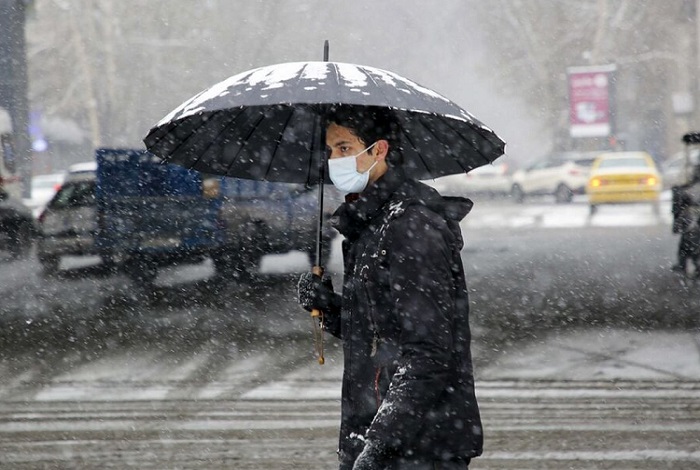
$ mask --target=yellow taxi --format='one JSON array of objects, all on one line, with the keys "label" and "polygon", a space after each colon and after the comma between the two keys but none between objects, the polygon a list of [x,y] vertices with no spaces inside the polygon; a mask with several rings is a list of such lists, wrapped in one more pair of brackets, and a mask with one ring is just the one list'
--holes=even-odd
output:
[{"label": "yellow taxi", "polygon": [[662,180],[654,161],[648,153],[639,151],[633,152],[611,152],[599,154],[593,164],[586,187],[586,191],[589,201],[591,214],[595,213],[599,205],[610,204],[650,202],[655,213],[659,214],[659,197],[662,190]]}]

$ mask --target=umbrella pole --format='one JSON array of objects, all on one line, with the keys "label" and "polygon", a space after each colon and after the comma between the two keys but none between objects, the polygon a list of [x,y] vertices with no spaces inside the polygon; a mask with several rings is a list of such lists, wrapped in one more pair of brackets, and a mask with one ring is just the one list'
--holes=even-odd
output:
[{"label": "umbrella pole", "polygon": [[[323,216],[324,185],[325,177],[325,164],[324,157],[325,153],[323,150],[325,147],[325,131],[321,117],[317,116],[316,126],[320,137],[319,146],[318,150],[320,155],[319,164],[319,170],[320,180],[318,188],[318,205],[317,226],[316,249],[315,258],[314,274],[321,276],[323,272],[322,248]],[[324,40],[324,60],[326,63],[329,59],[329,40]],[[318,267],[319,272],[315,272]]]},{"label": "umbrella pole", "polygon": [[[318,150],[320,156],[319,161],[318,209],[315,258],[315,262],[312,268],[312,273],[322,278],[323,274],[322,245],[323,247],[323,208],[324,192],[325,170],[324,152],[325,144],[325,131],[322,120],[318,114],[316,124],[317,134],[319,135]],[[318,355],[318,361],[320,365],[325,364],[323,338],[323,312],[317,309],[312,309],[311,314],[312,320],[314,324],[314,340]],[[329,41],[325,39],[324,46],[324,61],[328,62],[329,46]]]},{"label": "umbrella pole", "polygon": [[[319,277],[323,277],[323,261],[322,257],[323,235],[323,212],[324,190],[325,171],[324,152],[318,149],[321,156],[319,169],[320,181],[318,187],[318,203],[317,224],[315,262],[311,272]],[[317,309],[313,309],[311,313],[312,320],[314,323],[314,334],[319,364],[325,364],[323,338],[323,320],[324,322],[323,312]],[[321,119],[319,115],[319,122],[317,123],[320,135],[320,143],[322,148],[325,141],[325,131],[321,125]]]},{"label": "umbrella pole", "polygon": [[[319,136],[318,151],[320,155],[319,162],[319,171],[320,179],[318,187],[318,208],[315,259],[315,262],[311,272],[319,277],[323,277],[323,263],[322,256],[323,234],[323,208],[324,192],[325,170],[324,152],[325,142],[325,131],[321,117],[319,114],[316,124]],[[312,320],[314,323],[314,340],[318,355],[318,362],[322,366],[325,362],[323,343],[323,312],[317,309],[313,309],[311,313]],[[329,41],[325,39],[324,46],[324,61],[328,62],[329,46]]]}]

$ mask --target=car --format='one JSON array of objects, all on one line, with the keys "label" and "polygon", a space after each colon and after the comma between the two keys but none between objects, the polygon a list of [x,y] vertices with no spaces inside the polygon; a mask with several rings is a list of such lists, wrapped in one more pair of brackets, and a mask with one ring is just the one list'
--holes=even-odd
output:
[{"label": "car", "polygon": [[586,186],[586,192],[588,196],[591,214],[595,214],[599,205],[610,204],[647,202],[652,204],[654,213],[659,214],[659,199],[662,188],[662,178],[651,155],[642,151],[634,151],[630,152],[614,152],[604,153],[598,156],[593,164],[588,182]]},{"label": "car", "polygon": [[509,195],[512,185],[512,180],[508,164],[504,162],[497,162],[492,164],[479,167],[474,169],[467,173],[463,187],[467,195],[474,194],[484,194],[491,197]]},{"label": "car", "polygon": [[66,179],[69,180],[79,180],[85,178],[95,178],[97,171],[97,161],[88,161],[70,165],[68,169]]},{"label": "car", "polygon": [[62,257],[67,256],[99,255],[95,242],[95,234],[97,227],[95,187],[95,177],[85,176],[66,181],[50,201],[38,219],[39,231],[37,242],[37,257],[45,275],[52,275],[58,272]]},{"label": "car", "polygon": [[526,197],[542,195],[553,195],[557,203],[568,203],[572,201],[575,194],[585,194],[585,188],[592,163],[600,152],[566,152],[555,154],[535,162],[528,167],[515,172],[512,177],[511,195],[516,202],[523,203]]},{"label": "car", "polygon": [[59,189],[66,178],[66,172],[59,173],[43,174],[33,176],[31,180],[31,197],[27,199],[23,199],[23,203],[32,210],[35,217],[38,217],[46,205]]},{"label": "car", "polygon": [[36,234],[36,228],[33,215],[30,209],[23,204],[21,200],[10,195],[4,188],[0,187],[0,250],[8,250],[12,258],[20,258],[28,256]]},{"label": "car", "polygon": [[678,186],[687,183],[692,172],[692,167],[696,165],[700,164],[700,149],[692,148],[687,158],[685,152],[679,152],[675,154],[669,159],[662,162],[659,169],[663,178],[663,185],[664,189],[669,189],[674,186]]},{"label": "car", "polygon": [[508,164],[504,162],[497,162],[492,164],[483,166],[476,168],[465,174],[461,173],[454,175],[445,176],[434,180],[423,181],[437,190],[444,196],[465,196],[484,195],[490,197],[505,196],[510,194],[512,182]]}]

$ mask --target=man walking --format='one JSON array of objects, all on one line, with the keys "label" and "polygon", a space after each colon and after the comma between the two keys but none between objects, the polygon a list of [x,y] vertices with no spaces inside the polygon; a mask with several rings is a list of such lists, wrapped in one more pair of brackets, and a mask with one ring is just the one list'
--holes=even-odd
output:
[{"label": "man walking", "polygon": [[399,140],[400,131],[389,111],[377,108],[338,107],[326,117],[326,144],[329,151],[328,171],[336,188],[347,194],[346,200],[333,215],[331,223],[343,236],[344,273],[342,295],[334,292],[331,281],[309,273],[301,276],[299,283],[299,302],[308,310],[316,308],[324,313],[322,328],[343,340],[344,360],[339,456],[340,470],[434,470],[467,469],[471,458],[482,454],[483,434],[475,393],[471,358],[468,296],[460,251],[463,245],[459,222],[471,210],[472,202],[463,198],[444,198],[430,187],[407,177],[404,170]]}]

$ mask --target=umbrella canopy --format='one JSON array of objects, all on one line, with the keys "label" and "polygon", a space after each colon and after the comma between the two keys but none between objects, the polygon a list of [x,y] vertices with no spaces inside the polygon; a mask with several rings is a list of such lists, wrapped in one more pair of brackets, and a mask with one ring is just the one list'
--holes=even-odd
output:
[{"label": "umbrella canopy", "polygon": [[308,184],[312,185],[329,181],[324,170],[325,143],[321,117],[326,110],[336,105],[349,105],[361,107],[379,107],[391,109],[401,129],[401,149],[407,174],[415,179],[426,179],[464,172],[491,162],[504,153],[505,144],[494,132],[453,102],[436,92],[394,73],[367,66],[332,62],[297,62],[266,66],[238,74],[212,86],[186,101],[161,120],[144,139],[147,149],[164,160],[207,173],[249,179]]}]

